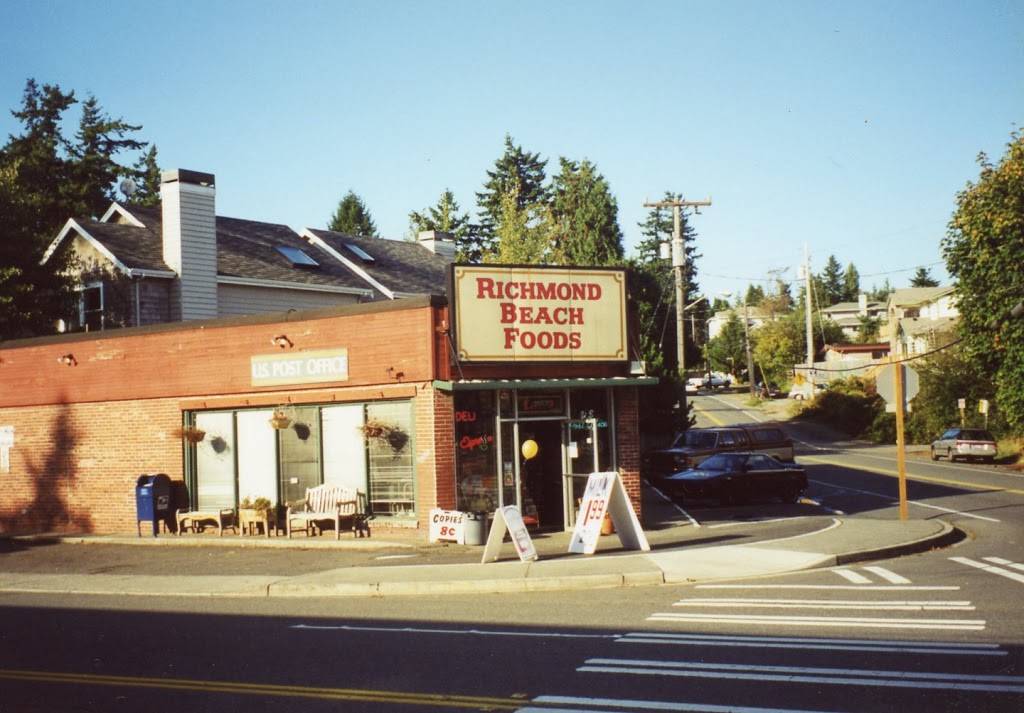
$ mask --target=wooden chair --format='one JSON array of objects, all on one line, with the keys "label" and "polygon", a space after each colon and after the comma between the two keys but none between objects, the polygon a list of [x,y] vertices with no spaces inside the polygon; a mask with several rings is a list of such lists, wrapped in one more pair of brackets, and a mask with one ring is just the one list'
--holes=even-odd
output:
[{"label": "wooden chair", "polygon": [[370,536],[369,519],[366,494],[361,491],[334,485],[324,484],[306,490],[305,499],[296,505],[288,504],[285,520],[287,537],[292,538],[293,523],[299,523],[306,535],[315,534],[321,523],[333,522],[336,536],[340,540],[342,526],[353,532],[354,536]]}]

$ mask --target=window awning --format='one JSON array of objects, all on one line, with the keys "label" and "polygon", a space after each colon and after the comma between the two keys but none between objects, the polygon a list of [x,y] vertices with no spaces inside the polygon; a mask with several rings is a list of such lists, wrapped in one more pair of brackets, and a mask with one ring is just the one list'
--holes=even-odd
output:
[{"label": "window awning", "polygon": [[476,379],[455,381],[433,380],[434,388],[443,391],[522,389],[582,388],[626,387],[631,386],[653,386],[659,384],[659,378],[650,376],[638,376],[634,377],[572,378],[510,379]]}]

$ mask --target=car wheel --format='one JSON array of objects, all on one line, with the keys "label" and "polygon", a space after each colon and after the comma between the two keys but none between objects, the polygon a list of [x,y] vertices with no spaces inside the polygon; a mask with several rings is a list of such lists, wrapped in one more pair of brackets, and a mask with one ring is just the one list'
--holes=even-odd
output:
[{"label": "car wheel", "polygon": [[946,456],[947,460],[951,463],[955,462],[956,459],[951,450],[952,449],[947,449]]},{"label": "car wheel", "polygon": [[935,450],[934,445],[930,450],[930,458],[932,461],[936,461],[940,459],[939,458]]},{"label": "car wheel", "polygon": [[784,502],[796,504],[802,499],[803,491],[797,488],[790,490],[783,495],[783,500]]}]

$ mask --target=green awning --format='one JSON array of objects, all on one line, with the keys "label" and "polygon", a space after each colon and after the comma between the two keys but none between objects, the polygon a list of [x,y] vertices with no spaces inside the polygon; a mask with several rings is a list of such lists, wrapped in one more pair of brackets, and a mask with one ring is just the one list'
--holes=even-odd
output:
[{"label": "green awning", "polygon": [[457,391],[482,390],[573,388],[591,388],[645,386],[653,386],[659,384],[659,378],[650,376],[630,377],[584,378],[513,379],[484,379],[455,381],[433,380],[433,387],[439,390],[452,392]]}]

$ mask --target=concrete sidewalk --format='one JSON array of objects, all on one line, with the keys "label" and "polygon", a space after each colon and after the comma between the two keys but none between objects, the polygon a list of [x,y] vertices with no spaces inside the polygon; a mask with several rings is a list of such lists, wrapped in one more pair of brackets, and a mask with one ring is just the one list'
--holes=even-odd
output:
[{"label": "concrete sidewalk", "polygon": [[[147,544],[154,547],[132,549],[183,553],[201,546],[214,574],[150,574],[143,567],[122,565],[123,573],[14,571],[0,558],[0,592],[155,596],[266,597],[325,597],[520,592],[701,582],[770,575],[922,551],[957,541],[963,534],[939,520],[900,521],[813,515],[783,523],[793,534],[774,539],[757,538],[758,523],[737,523],[714,534],[689,524],[669,523],[647,532],[653,550],[645,553],[623,551],[615,536],[603,537],[594,556],[566,555],[569,533],[556,533],[536,540],[540,561],[519,563],[510,542],[504,545],[500,562],[479,565],[482,547],[424,545],[377,536],[368,540],[267,541],[260,538],[63,538],[64,542],[92,542],[101,547]],[[234,561],[242,550],[268,555],[274,548],[337,553],[339,566],[284,574],[270,573],[253,558],[248,564]],[[418,556],[426,564],[397,564],[402,558]]]}]

